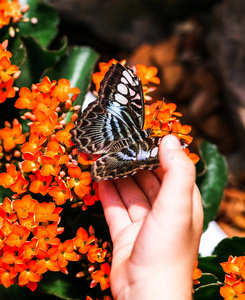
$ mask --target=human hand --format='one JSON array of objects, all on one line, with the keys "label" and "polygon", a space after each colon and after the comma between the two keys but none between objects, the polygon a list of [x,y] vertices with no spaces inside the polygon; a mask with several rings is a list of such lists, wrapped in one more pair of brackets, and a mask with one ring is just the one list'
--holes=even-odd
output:
[{"label": "human hand", "polygon": [[99,191],[106,218],[109,226],[113,244],[113,256],[110,281],[111,281],[111,289],[114,299],[119,300],[169,299],[173,300],[182,299],[192,299],[192,276],[198,251],[199,242],[202,230],[203,214],[200,194],[195,184],[195,168],[192,162],[181,149],[180,144],[176,137],[169,135],[162,139],[159,154],[162,169],[154,171],[141,170],[132,177],[111,181],[103,181],[99,183]]}]

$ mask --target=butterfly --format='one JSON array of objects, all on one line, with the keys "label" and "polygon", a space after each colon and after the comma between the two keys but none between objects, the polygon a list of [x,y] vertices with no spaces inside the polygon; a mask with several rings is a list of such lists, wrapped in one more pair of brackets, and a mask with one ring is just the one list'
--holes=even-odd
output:
[{"label": "butterfly", "polygon": [[96,182],[103,180],[109,180],[131,176],[140,169],[154,169],[160,166],[158,154],[158,147],[161,137],[153,137],[151,128],[143,129],[144,123],[144,100],[142,86],[140,80],[129,67],[125,67],[118,63],[111,66],[101,82],[98,94],[98,99],[89,104],[82,114],[74,128],[70,130],[72,143],[73,142],[78,150],[90,154],[102,154],[92,165],[91,171],[92,177]]}]

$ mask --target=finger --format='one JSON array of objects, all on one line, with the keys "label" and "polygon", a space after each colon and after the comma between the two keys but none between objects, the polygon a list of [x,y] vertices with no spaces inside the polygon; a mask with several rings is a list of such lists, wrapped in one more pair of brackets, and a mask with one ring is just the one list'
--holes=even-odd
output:
[{"label": "finger", "polygon": [[193,222],[192,226],[195,231],[196,231],[196,234],[198,237],[199,240],[202,232],[204,214],[203,213],[202,198],[200,192],[198,188],[195,183],[193,191]]},{"label": "finger", "polygon": [[117,180],[115,180],[114,183],[117,189],[122,200],[128,211],[130,217],[133,222],[144,217],[148,212],[151,208],[151,206],[146,196],[142,190],[134,180],[132,177]]},{"label": "finger", "polygon": [[192,196],[195,179],[195,170],[194,165],[180,147],[180,143],[176,137],[172,135],[167,135],[162,141],[160,145],[159,155],[161,164],[163,171],[163,181],[157,199],[154,204],[156,204],[156,213],[160,217],[163,213],[172,218],[174,216],[178,216],[178,218],[174,218],[174,221],[179,222],[186,221],[191,222],[192,218]]},{"label": "finger", "polygon": [[128,226],[132,223],[131,221],[127,210],[119,195],[117,190],[112,181],[101,181],[98,185],[100,198],[104,211],[105,216],[110,230],[112,241],[114,241],[117,235]]},{"label": "finger", "polygon": [[138,185],[142,190],[148,199],[148,201],[150,202],[151,206],[152,204],[156,198],[160,188],[160,182],[158,178],[152,171],[146,170],[140,170],[140,171],[136,173],[133,177],[136,182]]}]

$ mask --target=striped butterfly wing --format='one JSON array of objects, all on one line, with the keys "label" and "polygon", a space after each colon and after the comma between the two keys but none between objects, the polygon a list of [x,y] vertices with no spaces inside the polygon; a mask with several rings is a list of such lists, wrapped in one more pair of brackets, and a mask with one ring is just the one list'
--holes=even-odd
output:
[{"label": "striped butterfly wing", "polygon": [[96,182],[106,179],[112,179],[125,177],[133,174],[139,169],[152,169],[159,166],[158,151],[158,146],[159,138],[150,138],[151,130],[142,130],[144,123],[144,102],[141,83],[137,76],[133,74],[132,70],[128,68],[124,68],[120,63],[111,66],[105,76],[101,83],[99,93],[99,98],[88,106],[82,114],[75,127],[70,131],[72,136],[72,142],[77,146],[78,150],[90,154],[105,154],[92,164],[92,174],[93,178]]},{"label": "striped butterfly wing", "polygon": [[158,146],[159,138],[154,139],[146,139],[145,141],[135,142],[129,146],[125,146],[119,149],[121,150],[115,152],[111,152],[101,157],[94,162],[92,166],[92,175],[94,180],[98,182],[105,179],[110,180],[131,176],[136,173],[140,169],[154,170],[160,166],[158,155]]},{"label": "striped butterfly wing", "polygon": [[139,130],[143,127],[144,119],[144,109],[142,109],[143,102],[142,86],[136,75],[133,75],[132,71],[128,68],[124,68],[119,62],[115,65],[112,65],[109,69],[101,83],[99,93],[99,98],[88,106],[83,112],[75,127],[70,132],[72,137],[71,140],[77,146],[78,150],[87,153],[99,154],[106,153],[115,142],[120,139],[124,139],[131,136],[135,130]]}]

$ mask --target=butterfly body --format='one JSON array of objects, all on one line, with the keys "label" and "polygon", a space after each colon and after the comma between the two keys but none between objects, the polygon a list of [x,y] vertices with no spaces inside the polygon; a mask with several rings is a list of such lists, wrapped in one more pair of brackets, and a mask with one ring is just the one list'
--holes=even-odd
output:
[{"label": "butterfly body", "polygon": [[116,65],[112,65],[102,81],[99,92],[99,98],[90,104],[83,112],[75,127],[71,130],[72,140],[79,150],[89,154],[103,154],[100,158],[93,163],[92,168],[92,176],[96,182],[106,179],[111,180],[116,178],[120,178],[132,175],[140,169],[153,169],[159,167],[158,150],[158,145],[160,138],[153,137],[151,128],[143,129],[144,121],[144,102],[142,88],[140,81],[130,68],[124,68],[121,64],[117,63]]}]

